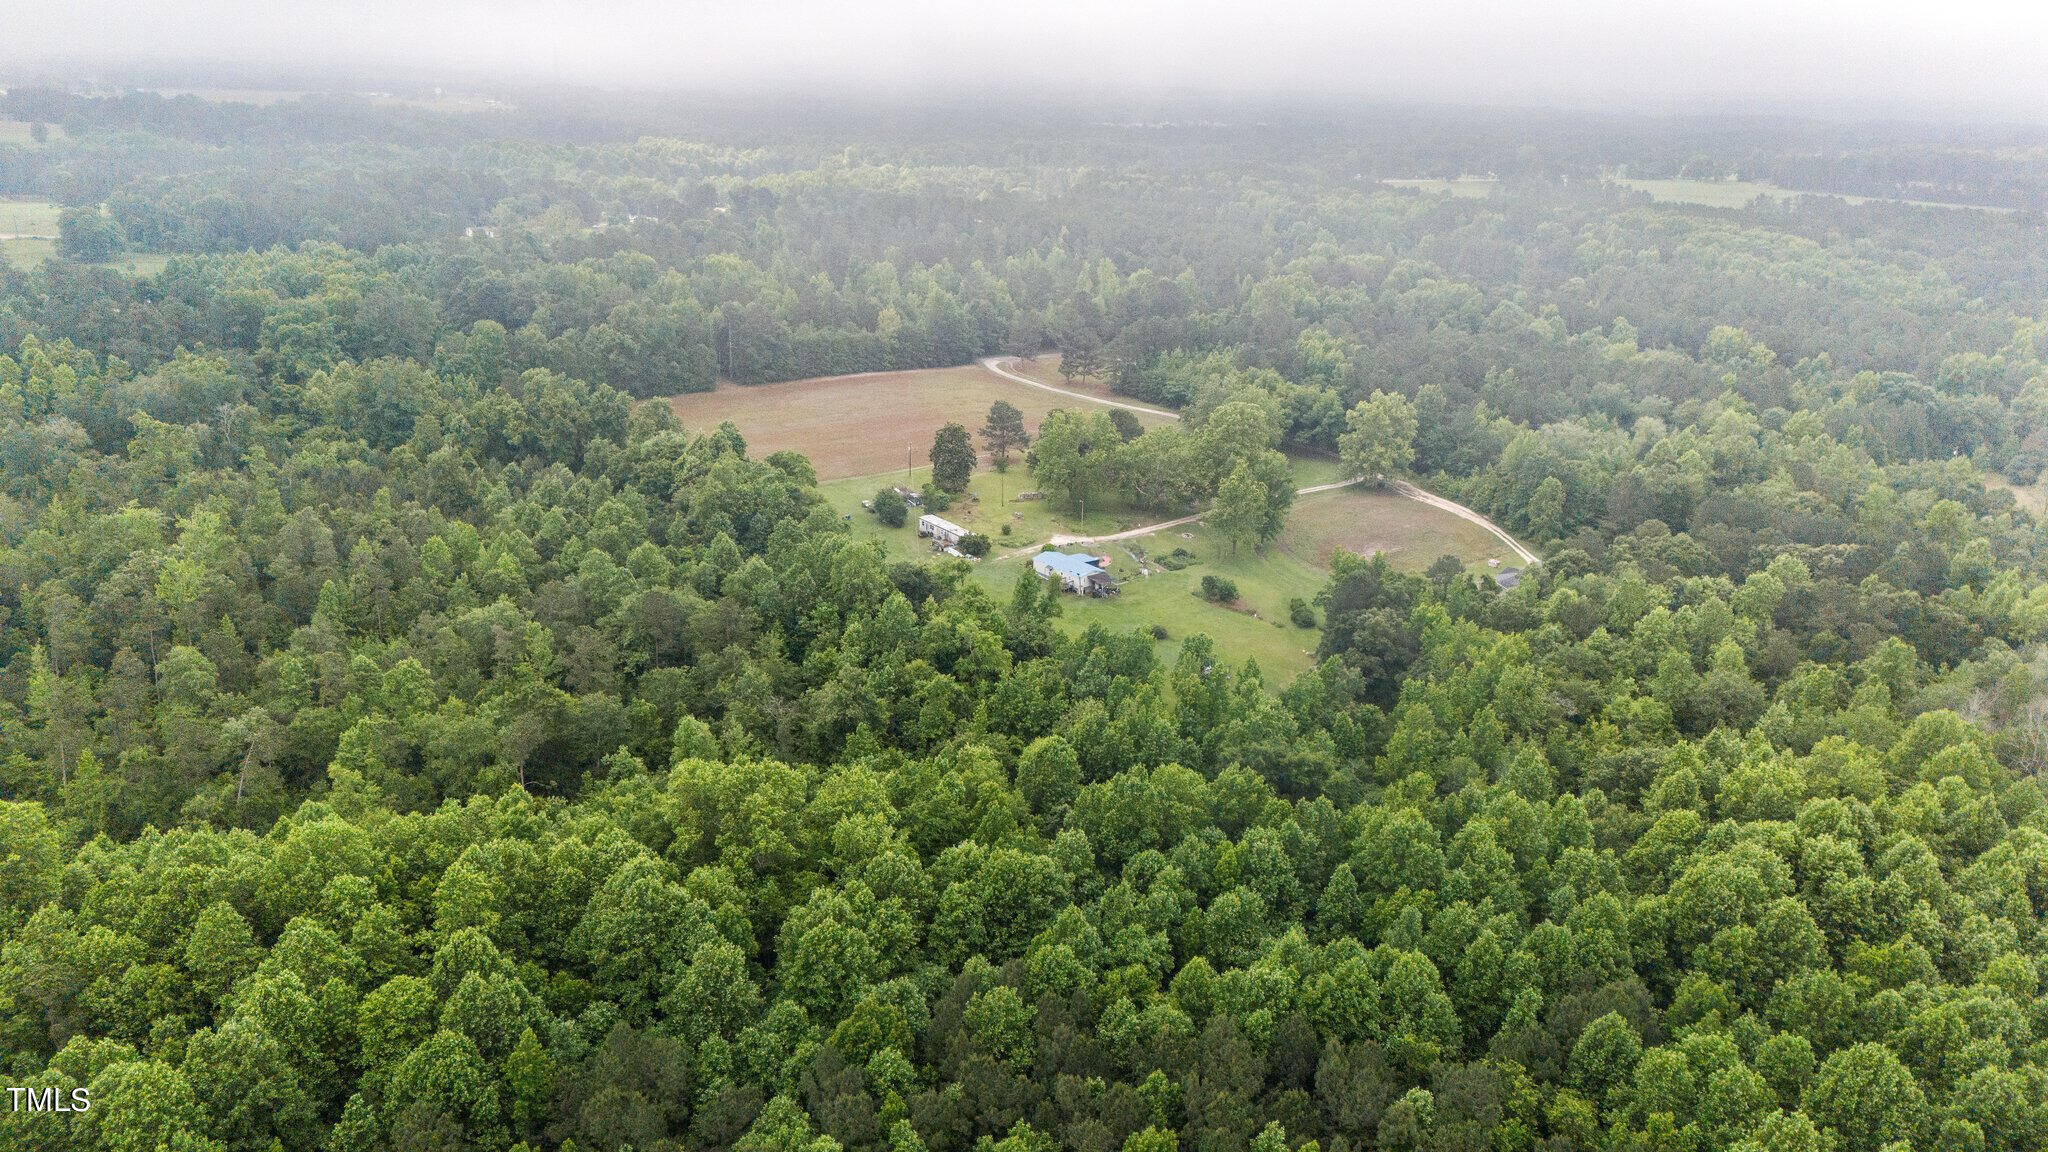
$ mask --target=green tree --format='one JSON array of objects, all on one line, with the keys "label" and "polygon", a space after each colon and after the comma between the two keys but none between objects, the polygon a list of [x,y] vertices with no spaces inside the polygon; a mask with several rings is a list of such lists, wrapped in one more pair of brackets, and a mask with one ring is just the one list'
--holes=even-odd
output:
[{"label": "green tree", "polygon": [[527,1028],[505,1060],[503,1081],[509,1097],[509,1110],[515,1135],[528,1136],[537,1133],[553,1114],[556,1088],[556,1073],[553,1059],[531,1029]]},{"label": "green tree", "polygon": [[1106,485],[1117,454],[1112,450],[1121,442],[1109,420],[1100,410],[1083,413],[1054,410],[1045,417],[1031,455],[1031,465],[1038,484],[1049,496],[1067,502],[1076,512],[1085,514],[1087,501]]},{"label": "green tree", "polygon": [[234,1152],[267,1152],[277,1140],[291,1147],[309,1143],[316,1119],[316,1106],[279,1043],[255,1020],[243,1017],[228,1021],[216,1029],[202,1029],[189,1040],[182,1067],[198,1104],[210,1118],[212,1131]]},{"label": "green tree", "polygon": [[225,1146],[205,1136],[210,1123],[187,1080],[177,1070],[158,1061],[123,1060],[111,1063],[93,1076],[87,1088],[93,1106],[79,1115],[74,1135],[80,1146],[108,1152],[151,1152],[163,1148],[208,1152],[224,1152]]},{"label": "green tree", "polygon": [[1227,604],[1234,603],[1238,597],[1238,589],[1234,581],[1211,574],[1204,574],[1200,582],[1201,591],[1205,598],[1218,603]]},{"label": "green tree", "polygon": [[1030,440],[1021,410],[1004,400],[996,400],[991,404],[986,422],[980,429],[981,440],[998,472],[1006,472],[1010,462],[1011,452],[1028,446]]},{"label": "green tree", "polygon": [[1079,758],[1072,746],[1059,736],[1047,736],[1034,740],[1020,755],[1016,770],[1017,786],[1034,811],[1042,815],[1057,812],[1071,802],[1077,793],[1082,778]]},{"label": "green tree", "polygon": [[1101,371],[1103,350],[1101,338],[1090,330],[1084,330],[1071,337],[1061,345],[1060,371],[1064,380],[1070,384],[1079,380],[1092,379]]},{"label": "green tree", "polygon": [[903,496],[892,487],[885,487],[877,491],[872,500],[872,508],[879,521],[885,526],[893,528],[901,528],[907,521],[908,505]]},{"label": "green tree", "polygon": [[59,216],[57,250],[64,258],[85,263],[97,263],[110,260],[122,250],[125,240],[119,223],[96,206],[72,206],[62,210]]},{"label": "green tree", "polygon": [[1925,1099],[1921,1088],[1894,1053],[1884,1045],[1865,1042],[1837,1051],[1825,1059],[1805,1094],[1804,1109],[1821,1128],[1834,1131],[1845,1152],[1876,1152],[1895,1141],[1912,1139],[1924,1119]]},{"label": "green tree", "polygon": [[384,1110],[394,1148],[422,1150],[471,1143],[491,1145],[504,1141],[497,1078],[467,1037],[443,1030],[429,1038],[393,1068],[385,1093]]},{"label": "green tree", "polygon": [[1568,1063],[1571,1084],[1592,1098],[1598,1101],[1631,1081],[1642,1050],[1640,1038],[1634,1026],[1618,1013],[1608,1012],[1587,1025],[1572,1048]]},{"label": "green tree", "polygon": [[183,960],[197,990],[215,1000],[224,1000],[235,982],[250,973],[260,961],[262,953],[245,918],[230,903],[218,901],[205,907],[195,920],[187,937]]},{"label": "green tree", "polygon": [[1540,540],[1554,540],[1563,536],[1566,525],[1566,512],[1567,494],[1564,484],[1555,476],[1548,476],[1536,487],[1523,512],[1530,532]]},{"label": "green tree", "polygon": [[1375,391],[1370,398],[1353,407],[1346,417],[1346,430],[1338,439],[1339,454],[1349,472],[1383,485],[1387,478],[1405,470],[1415,459],[1414,443],[1418,427],[1413,405],[1402,395]]},{"label": "green tree", "polygon": [[0,800],[0,935],[9,935],[55,895],[63,869],[63,838],[41,803]]},{"label": "green tree", "polygon": [[1234,555],[1241,543],[1261,544],[1268,517],[1269,503],[1267,491],[1252,474],[1248,465],[1241,462],[1219,487],[1214,505],[1206,518],[1223,537],[1229,540]]},{"label": "green tree", "polygon": [[948,423],[936,432],[930,454],[933,482],[942,491],[958,494],[965,491],[976,462],[976,455],[967,431],[961,424]]},{"label": "green tree", "polygon": [[1019,1066],[1028,1066],[1033,1054],[1032,1011],[1015,988],[1005,985],[999,985],[973,995],[969,1000],[962,1020],[979,1047],[990,1054]]}]

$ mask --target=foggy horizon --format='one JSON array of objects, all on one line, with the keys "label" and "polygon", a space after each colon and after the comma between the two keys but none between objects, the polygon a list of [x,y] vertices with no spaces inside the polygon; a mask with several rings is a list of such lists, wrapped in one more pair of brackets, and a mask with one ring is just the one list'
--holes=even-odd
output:
[{"label": "foggy horizon", "polygon": [[1787,6],[1720,0],[1652,16],[1613,0],[1535,4],[1501,13],[1495,5],[1459,0],[1418,13],[1293,0],[1264,5],[1132,3],[1101,12],[1073,2],[1013,6],[994,15],[962,6],[900,0],[842,5],[793,0],[756,5],[601,0],[593,5],[444,3],[343,5],[326,0],[268,5],[229,0],[163,6],[97,0],[61,5],[35,0],[0,50],[0,84],[102,83],[339,88],[448,84],[486,92],[568,87],[600,90],[929,101],[1360,101],[1653,114],[1767,114],[1822,118],[2048,123],[2048,85],[2041,81],[2036,48],[2048,39],[2048,10],[1997,0],[1950,4],[1805,2]]}]

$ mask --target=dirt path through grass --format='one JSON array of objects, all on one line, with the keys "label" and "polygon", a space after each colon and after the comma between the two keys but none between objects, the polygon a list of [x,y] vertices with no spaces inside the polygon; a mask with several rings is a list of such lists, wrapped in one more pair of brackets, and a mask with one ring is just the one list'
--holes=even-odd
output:
[{"label": "dirt path through grass", "polygon": [[[1086,543],[1104,543],[1136,538],[1201,520],[1202,512],[1105,535],[1081,536],[1055,534],[1046,542],[1055,547]],[[1348,487],[1361,482],[1359,478],[1345,480],[1306,487],[1297,490],[1296,495],[1305,495]],[[1025,555],[1037,549],[1027,548],[1010,552],[1009,556]]]},{"label": "dirt path through grass", "polygon": [[1007,370],[1001,364],[1016,359],[1013,357],[987,357],[980,361],[983,367],[1007,380],[1056,394],[1083,400],[1093,403],[1179,421],[1180,415],[1170,411],[1124,402],[1107,399],[1086,393],[1056,387]]},{"label": "dirt path through grass", "polygon": [[1406,497],[1450,513],[1486,529],[1506,544],[1528,565],[1541,564],[1540,558],[1492,521],[1463,505],[1428,492],[1404,480],[1394,480],[1394,488]]}]

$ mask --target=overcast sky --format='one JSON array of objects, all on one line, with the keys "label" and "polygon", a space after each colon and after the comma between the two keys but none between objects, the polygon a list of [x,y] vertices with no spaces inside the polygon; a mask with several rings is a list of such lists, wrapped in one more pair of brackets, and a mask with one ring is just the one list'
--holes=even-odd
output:
[{"label": "overcast sky", "polygon": [[14,77],[50,64],[214,61],[257,68],[344,70],[370,80],[400,72],[623,87],[888,92],[919,96],[1000,89],[1087,95],[1159,90],[1271,94],[1311,92],[1466,104],[1561,105],[1621,110],[1756,109],[1863,115],[2048,121],[2048,3],[2011,0],[1524,0],[1518,4],[1460,0],[1270,0],[1091,3],[1062,0],[341,0],[8,0],[0,67]]}]

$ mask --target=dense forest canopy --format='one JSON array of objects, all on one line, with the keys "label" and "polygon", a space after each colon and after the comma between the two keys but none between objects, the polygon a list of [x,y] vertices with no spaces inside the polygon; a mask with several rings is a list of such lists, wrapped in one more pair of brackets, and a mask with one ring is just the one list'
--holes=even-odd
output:
[{"label": "dense forest canopy", "polygon": [[[328,97],[257,107],[15,89],[0,113],[63,131],[0,148],[0,193],[65,205],[58,257],[0,271],[0,1087],[90,1092],[83,1114],[0,1111],[0,1149],[694,1149],[929,1152],[1348,1152],[1361,1149],[2034,1150],[2048,1144],[2047,542],[2024,494],[2048,464],[2048,185],[2038,137],[1715,121],[1678,125],[1408,112],[1203,127],[1038,119],[1009,136],[960,124],[675,127],[655,105],[609,115],[573,102],[472,118]],[[1172,474],[1120,478],[1169,504],[1230,426],[1424,480],[1504,523],[1545,553],[1517,587],[1341,556],[1321,597],[1319,665],[1285,684],[1199,635],[1163,661],[1145,632],[1064,626],[1058,589],[1028,577],[992,596],[955,560],[896,563],[850,534],[800,454],[754,454],[734,426],[679,427],[669,393],[1051,350],[1094,364],[1122,394],[1183,410],[1191,427],[1149,430]],[[1824,194],[1730,210],[1658,203],[1601,176],[1736,176]],[[1494,174],[1471,198],[1385,186],[1381,180]],[[1029,431],[1048,462],[1086,430],[1066,416]],[[144,275],[105,266],[118,251],[168,257]]]}]

